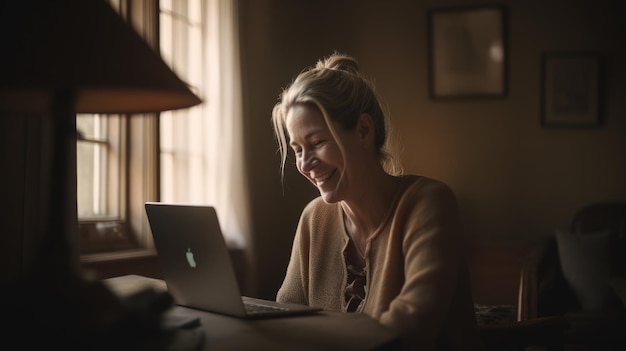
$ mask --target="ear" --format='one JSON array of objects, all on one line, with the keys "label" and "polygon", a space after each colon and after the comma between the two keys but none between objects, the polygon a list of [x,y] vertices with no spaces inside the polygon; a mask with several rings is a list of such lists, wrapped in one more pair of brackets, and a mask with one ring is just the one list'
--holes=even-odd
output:
[{"label": "ear", "polygon": [[375,130],[373,118],[368,113],[362,113],[359,117],[357,124],[357,131],[359,139],[364,147],[368,147],[373,145],[375,137]]}]

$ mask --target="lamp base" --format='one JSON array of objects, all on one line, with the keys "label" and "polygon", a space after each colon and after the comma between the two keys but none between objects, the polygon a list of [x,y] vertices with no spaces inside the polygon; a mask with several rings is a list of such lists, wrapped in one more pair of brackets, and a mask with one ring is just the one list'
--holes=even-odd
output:
[{"label": "lamp base", "polygon": [[[56,349],[55,345],[66,350],[192,350],[196,350],[201,346],[204,335],[200,329],[182,329],[169,327],[165,318],[167,310],[172,306],[172,299],[169,294],[149,289],[143,290],[131,296],[123,298],[116,296],[101,281],[91,281],[68,274],[62,276],[46,269],[34,271],[13,284],[2,287],[1,300],[9,303],[8,315],[5,314],[5,320],[10,321],[3,331],[9,338],[7,344],[20,345],[20,349]],[[33,335],[24,337],[25,330]]]}]

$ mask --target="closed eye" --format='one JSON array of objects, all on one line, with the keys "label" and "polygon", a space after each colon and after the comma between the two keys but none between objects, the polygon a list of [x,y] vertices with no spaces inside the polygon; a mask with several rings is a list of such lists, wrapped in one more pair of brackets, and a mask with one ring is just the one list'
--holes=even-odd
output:
[{"label": "closed eye", "polygon": [[[315,138],[317,139],[311,139],[305,143],[305,148],[315,149],[318,148],[326,143],[327,139],[319,139]],[[296,157],[300,157],[301,156],[303,151],[303,147],[302,146],[295,143],[291,143],[291,147]]]},{"label": "closed eye", "polygon": [[315,147],[317,147],[323,144],[324,144],[325,140],[317,140],[313,142],[312,141],[312,145]]}]

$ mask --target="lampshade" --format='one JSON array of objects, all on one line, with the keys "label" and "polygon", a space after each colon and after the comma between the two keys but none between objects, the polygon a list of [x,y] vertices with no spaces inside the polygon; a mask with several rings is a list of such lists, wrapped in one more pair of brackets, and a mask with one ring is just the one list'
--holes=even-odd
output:
[{"label": "lampshade", "polygon": [[68,265],[76,268],[79,264],[78,253],[73,244],[77,240],[73,230],[76,226],[75,185],[76,173],[72,165],[75,161],[76,131],[75,113],[146,113],[190,107],[202,102],[144,40],[103,0],[11,0],[0,3],[0,117],[31,116],[48,118],[46,134],[50,136],[43,144],[51,156],[42,161],[42,169],[51,171],[41,178],[48,184],[42,188],[42,197],[49,205],[44,207],[41,250],[50,257],[39,266],[59,267],[58,272]]},{"label": "lampshade", "polygon": [[0,69],[0,111],[38,114],[50,112],[56,94],[70,95],[71,107],[75,113],[147,113],[189,107],[202,102],[143,40],[104,0],[20,0],[3,2],[0,6],[0,31],[2,49]]}]

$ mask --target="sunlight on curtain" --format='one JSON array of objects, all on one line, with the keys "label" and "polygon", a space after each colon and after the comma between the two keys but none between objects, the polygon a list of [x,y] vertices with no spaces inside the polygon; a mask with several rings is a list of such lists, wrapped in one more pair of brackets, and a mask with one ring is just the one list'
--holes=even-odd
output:
[{"label": "sunlight on curtain", "polygon": [[242,106],[238,43],[237,0],[161,0],[160,33],[161,50],[163,57],[203,100],[203,104],[187,110],[162,113],[160,121],[161,167],[161,201],[169,202],[212,205],[216,208],[225,237],[231,246],[241,247],[245,244],[249,229],[249,208],[243,146]]}]

